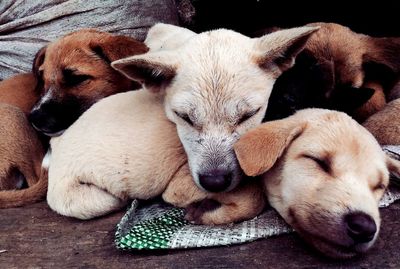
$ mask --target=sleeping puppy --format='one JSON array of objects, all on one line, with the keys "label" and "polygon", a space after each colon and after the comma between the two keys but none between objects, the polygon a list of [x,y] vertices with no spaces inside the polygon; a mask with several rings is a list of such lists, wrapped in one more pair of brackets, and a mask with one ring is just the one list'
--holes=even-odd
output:
[{"label": "sleeping puppy", "polygon": [[39,100],[34,106],[29,116],[29,120],[37,130],[49,136],[58,136],[67,128],[87,109],[94,103],[104,97],[117,93],[139,88],[138,84],[128,79],[109,66],[112,61],[129,56],[147,52],[148,48],[144,44],[129,37],[115,35],[91,29],[84,29],[69,34],[49,44],[38,52],[33,63],[33,72],[38,82],[37,89],[41,96]]},{"label": "sleeping puppy", "polygon": [[389,92],[400,75],[400,38],[377,38],[355,33],[348,28],[334,23],[313,23],[308,26],[318,26],[322,28],[308,40],[304,49],[299,55],[293,68],[284,73],[277,81],[274,86],[265,118],[267,120],[283,118],[292,114],[299,109],[314,107],[326,108],[343,111],[351,115],[361,122],[369,116],[383,108],[386,102],[385,95]]},{"label": "sleeping puppy", "polygon": [[[15,207],[35,202],[41,200],[45,195],[47,184],[47,180],[46,171],[42,171],[41,166],[45,150],[36,132],[29,123],[24,113],[17,107],[0,102],[0,191],[0,208]],[[18,190],[24,187],[28,187],[26,189]]]},{"label": "sleeping puppy", "polygon": [[372,135],[355,121],[344,113],[320,109],[307,109],[299,112],[288,118],[266,123],[250,131],[241,137],[234,147],[240,164],[246,174],[250,176],[262,175],[266,192],[269,202],[288,223],[308,242],[324,254],[337,258],[347,258],[366,251],[373,245],[379,233],[380,221],[378,203],[389,183],[389,171],[400,175],[400,163],[386,156]]},{"label": "sleeping puppy", "polygon": [[[263,209],[264,203],[262,191],[254,185],[247,186],[231,192],[234,196],[226,196],[217,197],[213,200],[204,200],[218,194],[209,194],[196,187],[189,169],[186,155],[178,137],[175,125],[166,118],[163,108],[163,98],[144,90],[117,94],[106,98],[95,104],[80,117],[62,136],[51,138],[52,153],[50,162],[47,201],[50,207],[60,214],[81,219],[88,219],[107,214],[124,206],[131,198],[148,199],[160,195],[167,189],[163,199],[177,206],[189,207],[187,218],[195,222],[207,224],[218,224],[241,220],[256,216]],[[201,217],[202,210],[215,206],[215,201],[229,205]],[[234,199],[242,195],[248,197],[239,203]]]},{"label": "sleeping puppy", "polygon": [[[198,186],[207,192],[221,192],[233,190],[241,181],[242,173],[233,151],[233,143],[247,130],[260,124],[268,104],[268,100],[274,82],[282,73],[293,65],[294,59],[312,33],[318,30],[318,27],[300,27],[275,32],[258,38],[252,39],[230,30],[220,29],[197,34],[184,29],[184,42],[180,43],[181,38],[176,42],[165,47],[162,42],[151,42],[150,47],[161,49],[141,55],[132,56],[113,62],[112,66],[133,80],[141,82],[145,89],[164,96],[164,110],[169,120],[176,124],[180,140],[185,149],[193,179]],[[160,38],[172,26],[157,24],[149,31]],[[179,27],[173,26],[172,32],[179,31]]]}]

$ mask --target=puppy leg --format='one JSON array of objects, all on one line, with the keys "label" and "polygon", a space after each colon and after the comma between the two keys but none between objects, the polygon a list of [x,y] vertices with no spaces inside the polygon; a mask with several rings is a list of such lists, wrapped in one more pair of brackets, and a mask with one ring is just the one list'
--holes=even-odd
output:
[{"label": "puppy leg", "polygon": [[191,203],[199,201],[207,198],[207,193],[199,189],[194,182],[191,175],[188,164],[187,163],[182,166],[179,169],[173,177],[162,195],[164,201],[171,204],[175,206],[184,208],[190,205]]},{"label": "puppy leg", "polygon": [[227,193],[213,194],[210,198],[212,199],[207,199],[201,202],[190,206],[187,213],[186,218],[194,223],[199,224],[215,225],[231,223],[250,219],[261,213],[265,206],[265,200],[261,185],[257,182],[250,182],[243,186],[240,186],[233,191]]},{"label": "puppy leg", "polygon": [[80,219],[89,219],[107,214],[117,210],[121,208],[127,204],[127,200],[123,200],[118,198],[106,191],[94,185],[81,183],[77,180],[67,180],[64,178],[60,178],[56,180],[49,178],[49,187],[47,197],[47,201],[50,207],[59,214]]}]

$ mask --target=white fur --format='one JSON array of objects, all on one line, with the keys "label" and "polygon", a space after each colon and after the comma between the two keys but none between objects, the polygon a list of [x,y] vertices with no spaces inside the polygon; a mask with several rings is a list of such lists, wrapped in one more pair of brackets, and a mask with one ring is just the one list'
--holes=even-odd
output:
[{"label": "white fur", "polygon": [[[119,94],[101,100],[84,113],[62,136],[51,139],[52,154],[49,172],[49,185],[47,199],[49,206],[54,210],[61,214],[82,219],[87,219],[106,214],[125,205],[129,198],[147,199],[159,195],[163,192],[171,177],[186,159],[182,148],[176,135],[170,135],[176,133],[174,125],[167,120],[162,110],[162,100],[143,90]],[[157,166],[147,167],[149,163],[154,163],[154,159],[158,159]]]}]

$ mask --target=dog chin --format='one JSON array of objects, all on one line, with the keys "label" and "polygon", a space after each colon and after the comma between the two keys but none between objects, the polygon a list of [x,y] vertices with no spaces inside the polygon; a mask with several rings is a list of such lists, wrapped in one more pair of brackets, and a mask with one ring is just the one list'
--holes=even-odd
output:
[{"label": "dog chin", "polygon": [[350,245],[340,244],[327,240],[314,237],[310,237],[306,238],[305,235],[302,235],[303,238],[317,250],[328,257],[336,259],[348,259],[364,253],[369,250],[373,243],[366,243],[354,245]]},{"label": "dog chin", "polygon": [[57,137],[62,135],[65,131],[65,129],[57,132],[52,133],[44,132],[42,132],[42,133],[49,137]]}]

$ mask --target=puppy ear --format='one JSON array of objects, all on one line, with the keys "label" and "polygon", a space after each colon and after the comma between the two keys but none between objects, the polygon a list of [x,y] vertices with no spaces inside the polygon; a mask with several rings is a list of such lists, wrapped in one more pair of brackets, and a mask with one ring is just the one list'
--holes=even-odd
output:
[{"label": "puppy ear", "polygon": [[246,175],[251,176],[256,176],[262,174],[270,169],[292,141],[302,133],[306,126],[306,123],[300,123],[291,117],[286,119],[268,122],[261,125],[251,130],[240,138],[234,145],[234,149],[240,165]]},{"label": "puppy ear", "polygon": [[256,40],[255,49],[257,52],[256,60],[260,67],[269,71],[273,71],[278,76],[283,72],[293,66],[297,55],[303,50],[309,37],[320,28],[319,26],[311,27],[301,27],[277,31],[259,38]]},{"label": "puppy ear", "polygon": [[168,56],[171,53],[167,52],[157,52],[153,53],[149,53],[144,55],[130,57],[113,62],[112,62],[111,66],[129,78],[142,84],[144,88],[146,88],[154,92],[158,92],[166,87],[172,80],[175,76],[177,67],[173,64],[165,64],[165,62],[171,62],[171,60],[174,55]]},{"label": "puppy ear", "polygon": [[35,76],[37,78],[41,77],[40,76],[39,69],[42,64],[43,64],[47,47],[46,46],[42,48],[36,53],[36,54],[33,61],[32,72]]},{"label": "puppy ear", "polygon": [[95,42],[93,42],[89,45],[92,51],[96,54],[107,63],[109,64],[114,61],[120,59],[130,56],[140,54],[146,53],[148,51],[148,47],[143,43],[136,40],[130,37],[106,34],[104,34],[104,37],[100,39],[100,38]]},{"label": "puppy ear", "polygon": [[400,53],[400,38],[379,38],[367,37],[368,49],[363,56],[363,69],[365,73],[365,80],[374,81],[381,83],[385,89],[389,89],[394,86],[394,84],[400,76],[400,57],[398,56]]},{"label": "puppy ear", "polygon": [[328,108],[348,112],[352,112],[366,103],[374,94],[375,90],[371,88],[365,87],[358,88],[350,86],[338,86],[333,90],[329,99],[329,103],[330,107]]}]

